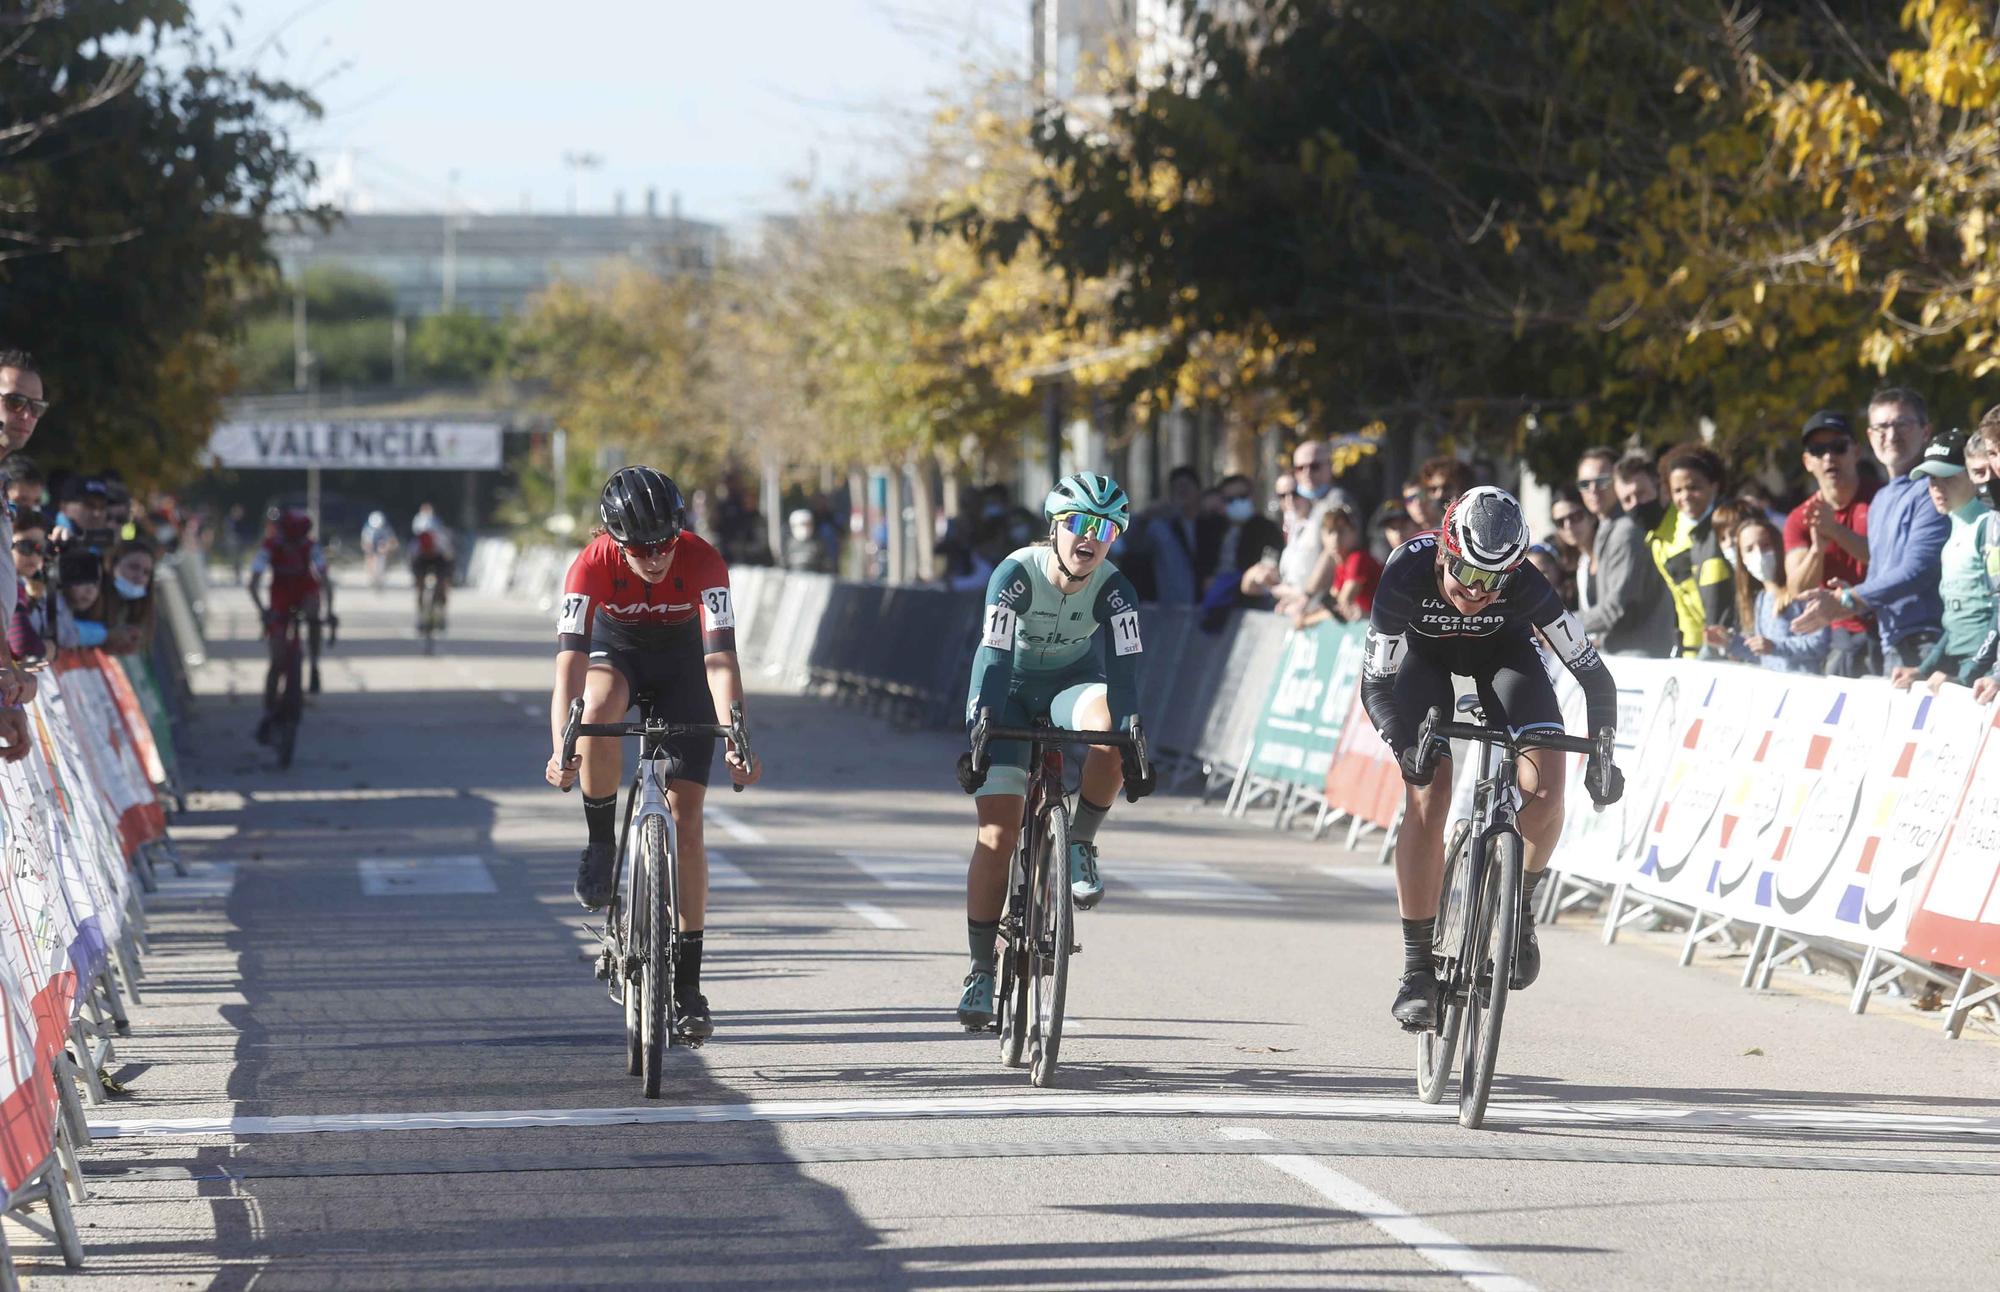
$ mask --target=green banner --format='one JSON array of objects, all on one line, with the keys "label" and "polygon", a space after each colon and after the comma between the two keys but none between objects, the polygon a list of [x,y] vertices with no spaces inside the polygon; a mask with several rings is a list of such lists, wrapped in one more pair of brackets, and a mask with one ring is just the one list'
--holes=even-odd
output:
[{"label": "green banner", "polygon": [[124,669],[136,695],[152,734],[155,745],[168,776],[178,785],[177,755],[173,742],[172,723],[150,666],[142,656],[115,657]]},{"label": "green banner", "polygon": [[1288,781],[1315,792],[1322,791],[1360,677],[1365,651],[1366,625],[1327,620],[1287,634],[1278,670],[1258,726],[1249,768],[1253,775]]}]

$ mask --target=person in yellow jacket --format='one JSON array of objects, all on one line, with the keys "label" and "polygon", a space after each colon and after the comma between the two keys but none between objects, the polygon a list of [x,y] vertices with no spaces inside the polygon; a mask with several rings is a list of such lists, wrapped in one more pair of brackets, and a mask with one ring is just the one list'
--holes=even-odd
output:
[{"label": "person in yellow jacket", "polygon": [[1722,489],[1724,474],[1721,458],[1702,444],[1689,442],[1670,448],[1659,464],[1673,504],[1647,537],[1652,556],[1668,586],[1676,613],[1680,653],[1688,658],[1700,654],[1705,630],[1710,623],[1728,627],[1732,618],[1733,575],[1713,528],[1713,514]]}]

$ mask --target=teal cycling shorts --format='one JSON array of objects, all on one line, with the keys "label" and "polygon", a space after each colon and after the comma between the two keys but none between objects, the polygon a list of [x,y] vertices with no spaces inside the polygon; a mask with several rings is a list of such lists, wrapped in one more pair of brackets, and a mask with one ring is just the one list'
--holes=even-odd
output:
[{"label": "teal cycling shorts", "polygon": [[[1078,729],[1077,715],[1086,702],[1103,697],[1107,688],[1102,668],[1095,658],[1087,657],[1071,667],[1047,674],[1016,672],[1004,707],[993,716],[995,726],[1028,726],[1043,717],[1058,728]],[[989,773],[978,797],[1003,795],[1024,796],[1027,788],[1030,745],[1016,741],[996,741],[989,746]]]}]

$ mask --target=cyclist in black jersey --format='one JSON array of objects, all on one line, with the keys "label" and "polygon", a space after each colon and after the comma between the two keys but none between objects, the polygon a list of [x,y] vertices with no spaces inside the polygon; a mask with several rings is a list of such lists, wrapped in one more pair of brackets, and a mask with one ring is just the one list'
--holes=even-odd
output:
[{"label": "cyclist in black jersey", "polygon": [[[1385,568],[1372,607],[1361,693],[1368,716],[1397,757],[1406,785],[1406,811],[1396,844],[1397,889],[1405,942],[1405,965],[1392,1013],[1410,1031],[1428,1029],[1435,1019],[1437,986],[1432,947],[1444,865],[1444,833],[1451,804],[1451,766],[1447,757],[1426,768],[1417,744],[1418,728],[1430,708],[1454,709],[1454,674],[1473,679],[1490,723],[1516,733],[1562,727],[1560,708],[1536,633],[1575,676],[1585,692],[1591,732],[1616,724],[1616,694],[1610,673],[1578,622],[1542,575],[1524,562],[1531,538],[1518,501],[1503,490],[1484,485],[1465,493],[1448,508],[1441,531],[1419,535],[1394,551]],[[1530,904],[1562,830],[1565,770],[1562,754],[1539,751],[1523,754],[1518,772],[1523,801],[1516,819],[1524,845],[1524,906]],[[1514,988],[1529,986],[1540,970],[1533,920],[1521,920]],[[1589,782],[1600,807],[1616,801],[1623,791],[1618,769],[1592,767]]]}]

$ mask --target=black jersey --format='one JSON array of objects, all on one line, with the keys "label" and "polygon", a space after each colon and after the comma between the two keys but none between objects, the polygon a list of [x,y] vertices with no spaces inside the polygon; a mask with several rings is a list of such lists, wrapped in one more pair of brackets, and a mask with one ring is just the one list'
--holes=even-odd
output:
[{"label": "black jersey", "polygon": [[1585,692],[1590,732],[1616,724],[1616,692],[1610,673],[1578,621],[1539,571],[1525,563],[1512,573],[1500,595],[1475,615],[1463,615],[1444,598],[1437,583],[1438,536],[1426,533],[1403,544],[1391,556],[1384,569],[1371,611],[1361,695],[1367,714],[1393,750],[1400,751],[1414,743],[1421,715],[1399,713],[1393,683],[1405,659],[1413,652],[1458,675],[1481,678],[1499,656],[1496,639],[1540,633],[1548,648],[1571,671]]}]

